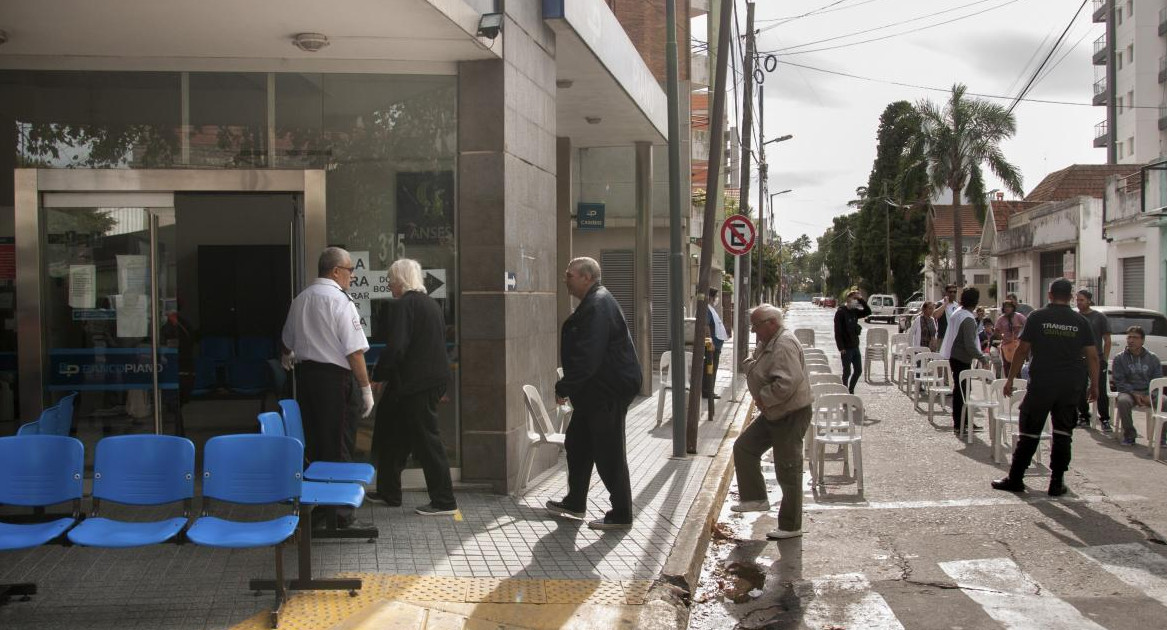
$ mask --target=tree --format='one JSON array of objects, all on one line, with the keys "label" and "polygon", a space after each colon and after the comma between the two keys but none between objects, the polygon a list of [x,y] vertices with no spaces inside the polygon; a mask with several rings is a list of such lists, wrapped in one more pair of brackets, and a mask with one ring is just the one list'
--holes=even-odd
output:
[{"label": "tree", "polygon": [[915,108],[921,124],[913,149],[923,155],[927,167],[928,181],[932,189],[938,192],[946,187],[951,190],[952,198],[955,253],[954,268],[955,282],[963,284],[962,231],[959,202],[962,194],[966,190],[976,213],[982,220],[985,213],[984,184],[982,165],[987,165],[1009,191],[1022,197],[1022,178],[1018,168],[1006,160],[1000,148],[1000,143],[1016,134],[1016,121],[1011,112],[1000,105],[975,98],[966,98],[966,85],[955,84],[948,103],[941,106],[927,100],[919,102]]},{"label": "tree", "polygon": [[[851,266],[860,288],[868,292],[895,293],[905,298],[920,287],[921,265],[928,240],[919,238],[925,232],[928,213],[919,204],[929,197],[926,170],[918,165],[923,163],[918,154],[910,150],[919,131],[920,121],[912,105],[905,100],[889,104],[881,115],[877,138],[877,151],[867,185],[856,188],[856,199],[847,204],[860,209],[855,218],[855,233],[864,237],[855,240],[851,248]],[[888,268],[892,270],[893,284],[889,287],[887,280]]]}]

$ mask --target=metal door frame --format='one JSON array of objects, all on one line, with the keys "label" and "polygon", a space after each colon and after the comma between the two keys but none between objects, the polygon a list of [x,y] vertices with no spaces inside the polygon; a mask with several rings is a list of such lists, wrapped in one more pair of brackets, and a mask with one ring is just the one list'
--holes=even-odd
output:
[{"label": "metal door frame", "polygon": [[15,169],[15,213],[17,309],[16,313],[19,342],[17,351],[21,402],[20,417],[26,421],[38,417],[43,408],[44,376],[46,344],[42,321],[42,293],[41,272],[43,256],[40,245],[42,200],[45,193],[97,193],[280,192],[301,194],[303,202],[303,245],[298,252],[294,241],[293,275],[302,289],[307,251],[321,251],[326,245],[325,171],[318,170],[235,169],[231,170],[161,169]]}]

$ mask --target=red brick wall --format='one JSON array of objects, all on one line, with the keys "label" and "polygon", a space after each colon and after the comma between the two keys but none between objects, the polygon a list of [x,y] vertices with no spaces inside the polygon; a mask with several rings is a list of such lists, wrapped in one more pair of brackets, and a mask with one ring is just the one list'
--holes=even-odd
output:
[{"label": "red brick wall", "polygon": [[[665,0],[605,0],[623,27],[628,36],[657,80],[663,85],[667,79],[665,52],[666,37],[665,20]],[[679,57],[679,78],[683,81],[690,77],[690,43],[689,38],[690,4],[689,0],[676,0],[678,53]]]}]

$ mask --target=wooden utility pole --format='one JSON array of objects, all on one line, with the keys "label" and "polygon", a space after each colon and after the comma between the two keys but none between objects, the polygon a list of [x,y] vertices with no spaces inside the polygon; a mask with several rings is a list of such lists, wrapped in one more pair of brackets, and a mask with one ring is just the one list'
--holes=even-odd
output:
[{"label": "wooden utility pole", "polygon": [[[734,0],[722,0],[712,105],[709,118],[710,132],[707,184],[695,314],[695,328],[689,397],[686,421],[687,432],[686,449],[688,453],[696,453],[700,408],[701,386],[704,370],[705,339],[708,333],[708,300],[712,255],[716,249],[714,241],[714,227],[717,205],[716,193],[719,184],[723,166],[726,88],[731,23]],[[749,27],[752,32],[753,3],[749,3]],[[683,369],[683,361],[675,361],[674,365]],[[679,396],[683,389],[674,389],[674,396]],[[743,180],[747,179],[747,171],[743,170]],[[741,343],[740,337],[735,344]]]},{"label": "wooden utility pole", "polygon": [[[739,213],[748,216],[752,135],[752,118],[754,59],[754,2],[748,2],[746,24],[746,52],[743,73],[744,90],[742,100],[743,105],[742,114],[741,147],[742,153],[740,170],[739,205]],[[735,372],[747,357],[750,349],[748,345],[749,334],[747,313],[750,306],[751,284],[751,253],[739,257],[741,278],[738,279],[738,290],[735,296],[741,316],[737,318],[737,327],[734,333],[734,358],[733,364]],[[709,121],[712,129],[713,120]]]}]

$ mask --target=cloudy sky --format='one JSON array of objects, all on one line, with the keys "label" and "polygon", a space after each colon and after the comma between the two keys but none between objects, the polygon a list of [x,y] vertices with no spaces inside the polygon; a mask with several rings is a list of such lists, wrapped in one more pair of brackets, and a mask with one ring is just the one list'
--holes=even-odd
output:
[{"label": "cloudy sky", "polygon": [[[793,133],[793,140],[767,146],[771,192],[791,188],[793,192],[774,198],[778,229],[784,238],[821,235],[835,216],[851,211],[845,204],[866,181],[875,155],[878,118],[888,104],[898,100],[944,102],[947,90],[957,81],[966,84],[970,93],[1013,97],[1073,18],[1081,0],[758,0],[756,7],[759,51],[775,51],[778,64],[765,78],[765,138]],[[1092,23],[1092,3],[1087,3],[1027,98],[1069,102],[1083,105],[1021,102],[1015,110],[1019,133],[1002,147],[1008,159],[1021,168],[1027,193],[1047,174],[1074,163],[1104,163],[1105,150],[1092,148],[1094,125],[1105,118],[1104,107],[1089,107],[1095,75],[1091,61],[1093,41],[1103,33],[1103,25]],[[739,2],[741,29],[745,29],[744,2]],[[875,79],[871,81],[826,73],[821,70]],[[786,19],[826,7],[822,12],[791,20]],[[992,99],[1007,106],[1012,98]],[[880,41],[854,42],[888,36]]]}]

